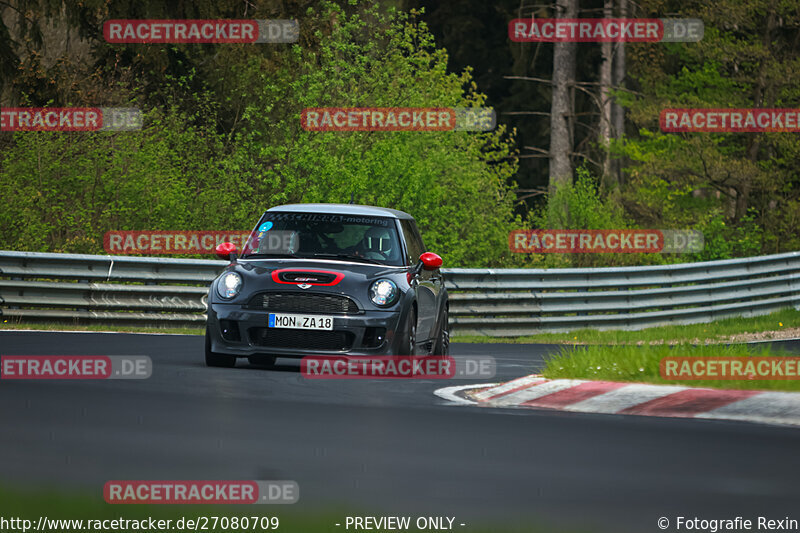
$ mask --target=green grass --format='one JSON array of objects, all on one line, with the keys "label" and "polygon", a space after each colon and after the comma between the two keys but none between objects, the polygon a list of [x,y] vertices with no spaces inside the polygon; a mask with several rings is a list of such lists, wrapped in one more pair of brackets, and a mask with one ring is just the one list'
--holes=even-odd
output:
[{"label": "green grass", "polygon": [[13,329],[47,331],[63,330],[72,331],[122,332],[187,334],[204,335],[204,327],[195,327],[191,328],[187,327],[159,327],[127,326],[104,324],[77,324],[69,322],[36,323],[18,322],[8,319],[4,319],[0,324],[0,330],[8,330]]},{"label": "green grass", "polygon": [[689,342],[700,343],[724,341],[726,336],[748,333],[756,333],[768,331],[779,331],[800,327],[800,311],[790,308],[768,315],[746,318],[732,318],[701,324],[654,327],[636,331],[625,331],[619,330],[601,331],[590,329],[577,330],[567,333],[547,333],[527,336],[502,338],[478,336],[453,336],[452,342],[496,343],[615,344],[678,342]]},{"label": "green grass", "polygon": [[[282,533],[341,533],[347,531],[344,526],[346,516],[411,516],[411,526],[407,531],[431,531],[415,529],[414,520],[419,516],[431,516],[431,514],[390,513],[379,510],[359,510],[330,506],[313,510],[301,501],[292,505],[156,505],[138,504],[114,505],[106,503],[102,498],[102,486],[91,493],[76,491],[69,492],[26,488],[10,490],[7,485],[0,489],[0,517],[7,519],[18,518],[30,520],[32,524],[29,533],[34,533],[39,516],[55,519],[112,520],[116,519],[141,520],[150,517],[157,521],[171,519],[172,529],[128,529],[119,531],[142,531],[151,533],[166,532],[195,531],[187,529],[181,530],[174,528],[179,518],[194,519],[201,517],[259,517],[278,517],[279,525],[277,529],[254,529],[251,522],[249,529],[223,529],[218,522],[216,530],[211,528],[212,522],[208,521],[207,533],[246,531],[262,531]],[[454,525],[464,521],[467,527],[453,526],[462,533],[575,533],[582,530],[554,527],[543,522],[535,522],[524,527],[513,526],[505,527],[501,524],[477,524],[455,515]],[[77,530],[63,527],[57,530],[45,530],[45,533],[59,533]],[[85,523],[83,531],[118,531],[112,529],[100,530],[87,528]],[[3,529],[3,531],[22,531],[22,529]]]},{"label": "green grass", "polygon": [[564,347],[546,360],[542,375],[551,379],[582,379],[648,383],[731,389],[743,389],[800,391],[800,380],[666,380],[661,377],[659,370],[659,363],[663,357],[740,357],[786,356],[793,354],[772,350],[767,346],[755,347],[744,345],[719,345],[694,346],[687,343],[674,346],[661,345],[651,346],[603,346],[599,345]]},{"label": "green grass", "polygon": [[[725,342],[729,336],[744,334],[776,331],[778,339],[782,333],[794,328],[800,328],[800,311],[790,308],[768,315],[746,318],[733,318],[702,324],[656,327],[635,331],[610,330],[604,331],[584,329],[566,333],[549,333],[518,337],[453,336],[451,342],[478,343],[539,343],[562,344],[614,344],[612,345],[675,343],[687,342],[699,344]],[[7,329],[94,331],[191,334],[202,335],[204,331],[203,327],[163,327],[123,326],[103,324],[85,324],[69,322],[54,323],[28,323],[9,318],[0,321],[0,330]]]}]

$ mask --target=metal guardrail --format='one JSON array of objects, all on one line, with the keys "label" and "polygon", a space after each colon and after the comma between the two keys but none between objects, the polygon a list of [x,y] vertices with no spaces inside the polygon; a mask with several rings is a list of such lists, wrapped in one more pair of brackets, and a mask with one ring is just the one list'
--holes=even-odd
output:
[{"label": "metal guardrail", "polygon": [[[561,332],[584,328],[633,330],[660,325],[699,323],[724,318],[767,314],[790,306],[800,310],[800,252],[720,261],[640,267],[581,269],[447,269],[443,270],[450,297],[450,323],[454,335],[516,336],[546,332]],[[201,327],[204,322],[205,298],[208,285],[225,265],[225,261],[0,251],[0,314],[6,319],[29,321],[77,321],[103,323]]]}]

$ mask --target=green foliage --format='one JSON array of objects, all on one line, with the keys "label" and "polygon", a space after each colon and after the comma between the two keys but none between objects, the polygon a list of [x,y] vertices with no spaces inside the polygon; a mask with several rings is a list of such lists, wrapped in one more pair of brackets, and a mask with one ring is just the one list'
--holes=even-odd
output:
[{"label": "green foliage", "polygon": [[154,229],[205,229],[206,224],[213,225],[215,212],[202,209],[205,198],[220,180],[213,164],[216,138],[207,130],[186,125],[187,117],[177,114],[162,115],[153,111],[146,116],[146,127],[140,131],[119,133],[102,132],[94,133],[22,132],[15,134],[15,144],[0,161],[0,192],[5,204],[0,213],[0,246],[7,249],[38,251],[101,253],[104,232],[111,230]]},{"label": "green foliage", "polygon": [[[484,96],[461,89],[471,83],[467,72],[460,76],[446,73],[446,54],[435,49],[424,24],[418,24],[407,14],[381,14],[374,6],[362,15],[346,15],[333,3],[324,2],[320,12],[309,12],[307,16],[338,20],[336,25],[316,49],[295,47],[279,70],[268,74],[257,64],[248,65],[236,82],[255,89],[254,102],[244,112],[248,124],[236,136],[229,164],[242,165],[249,160],[257,163],[249,166],[254,193],[279,202],[347,202],[352,192],[357,203],[391,207],[409,212],[417,218],[428,248],[441,252],[447,265],[498,265],[504,255],[508,231],[520,223],[511,216],[513,195],[508,191],[516,165],[504,128],[482,134],[459,132],[305,132],[298,127],[301,108],[320,106],[371,106],[466,107],[483,105]],[[374,26],[390,28],[374,36]],[[368,28],[362,20],[373,20]]]},{"label": "green foliage", "polygon": [[[291,202],[359,202],[408,210],[419,220],[428,248],[443,254],[447,266],[604,266],[716,259],[800,249],[800,138],[790,133],[740,134],[665,134],[658,130],[658,114],[664,107],[796,107],[800,97],[800,60],[796,55],[800,17],[793,2],[646,0],[632,7],[631,16],[659,16],[664,13],[703,19],[706,33],[700,43],[627,43],[627,91],[613,91],[627,109],[628,135],[611,149],[626,167],[618,188],[607,197],[598,193],[587,168],[578,169],[576,183],[556,192],[526,220],[525,206],[515,202],[513,187],[540,187],[546,180],[546,159],[526,158],[521,170],[515,149],[516,131],[502,126],[493,132],[307,132],[300,129],[299,112],[310,106],[488,106],[476,83],[489,93],[501,117],[520,129],[520,146],[547,146],[546,118],[502,114],[511,110],[549,111],[550,88],[545,84],[503,78],[498,72],[534,77],[552,71],[550,45],[513,44],[490,28],[517,15],[520,6],[507,0],[488,4],[470,0],[468,11],[442,2],[426,14],[412,10],[402,14],[380,6],[412,7],[428,3],[415,0],[324,0],[302,3],[212,1],[165,3],[152,0],[87,0],[76,5],[45,0],[25,0],[23,19],[13,14],[0,22],[0,72],[12,105],[135,105],[147,111],[145,129],[136,133],[0,134],[0,195],[0,248],[100,252],[103,232],[113,229],[249,229],[259,212],[273,205]],[[301,18],[301,35],[297,44],[251,45],[109,45],[97,33],[109,18]],[[507,251],[508,231],[532,226],[546,228],[628,228],[699,229],[705,233],[706,249],[697,255],[584,254],[531,256]],[[577,79],[590,80],[596,73],[599,46],[581,45]],[[62,50],[42,28],[51,21],[70,33]],[[590,116],[596,109],[591,97],[577,91],[575,116]],[[438,49],[424,19],[437,31]],[[536,16],[549,14],[546,6],[538,6]]]},{"label": "green foliage", "polygon": [[755,0],[744,2],[729,0],[711,3],[646,0],[640,7],[647,12],[671,12],[677,16],[703,19],[705,27],[704,39],[698,43],[645,44],[628,46],[628,73],[635,91],[622,98],[634,133],[613,147],[616,154],[628,162],[621,201],[625,209],[638,224],[679,229],[700,229],[705,233],[706,250],[691,259],[708,260],[797,250],[800,242],[796,229],[800,218],[800,173],[800,138],[790,133],[660,133],[657,117],[663,108],[769,108],[796,107],[800,93],[800,62],[795,51],[800,17],[796,4]]},{"label": "green foliage", "polygon": [[693,259],[702,261],[738,257],[744,257],[758,255],[762,248],[763,231],[756,222],[756,218],[753,214],[745,215],[738,225],[732,225],[727,223],[724,216],[720,213],[715,213],[697,228],[704,233],[704,248],[702,252],[694,255]]},{"label": "green foliage", "polygon": [[[348,202],[352,193],[357,203],[398,208],[416,216],[428,248],[441,254],[447,267],[501,266],[509,257],[507,233],[523,224],[513,213],[512,181],[517,165],[511,138],[502,126],[491,132],[310,132],[300,129],[300,113],[304,107],[342,106],[469,107],[485,105],[485,97],[476,92],[469,73],[447,73],[447,54],[434,46],[432,36],[414,13],[382,12],[374,1],[361,2],[358,11],[328,0],[305,12],[304,27],[316,28],[310,44],[287,47],[282,54],[246,54],[231,57],[230,66],[218,66],[226,85],[196,92],[194,73],[167,79],[159,94],[166,104],[152,108],[146,115],[145,129],[139,132],[68,134],[20,133],[0,163],[0,191],[7,204],[0,214],[0,247],[25,250],[100,252],[103,232],[114,229],[249,229],[262,211],[277,204],[299,202]],[[233,122],[220,115],[235,110]]]},{"label": "green foliage", "polygon": [[546,206],[536,211],[532,218],[537,227],[549,229],[621,229],[628,228],[630,224],[626,219],[624,212],[612,202],[601,197],[597,188],[596,181],[586,167],[582,166],[576,169],[576,178],[573,184],[560,188],[549,198]]},{"label": "green foliage", "polygon": [[[582,166],[577,169],[574,183],[561,187],[548,197],[546,204],[532,213],[531,220],[534,227],[544,229],[586,229],[590,230],[611,229],[628,229],[634,227],[623,210],[611,199],[603,198],[598,190],[597,181],[586,167]],[[540,267],[592,267],[659,263],[664,259],[655,254],[610,254],[574,253],[576,254],[545,254],[532,258],[532,265]]]}]

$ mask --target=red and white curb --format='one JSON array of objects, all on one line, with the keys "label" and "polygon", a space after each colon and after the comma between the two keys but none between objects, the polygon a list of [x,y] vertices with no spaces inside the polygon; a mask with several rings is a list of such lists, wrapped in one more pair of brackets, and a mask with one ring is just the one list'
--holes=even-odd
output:
[{"label": "red and white curb", "polygon": [[492,407],[505,407],[558,410],[587,413],[620,414],[650,416],[732,420],[781,425],[800,426],[800,393],[745,390],[726,390],[668,385],[563,379],[549,380],[537,375],[531,375],[500,384],[482,384],[443,388],[434,392],[437,396],[455,403]]}]

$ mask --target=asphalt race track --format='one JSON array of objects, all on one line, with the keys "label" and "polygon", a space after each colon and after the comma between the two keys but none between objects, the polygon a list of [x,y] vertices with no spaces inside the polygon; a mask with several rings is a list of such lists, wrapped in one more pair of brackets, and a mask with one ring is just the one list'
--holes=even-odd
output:
[{"label": "asphalt race track", "polygon": [[[0,381],[0,484],[21,482],[94,491],[101,497],[103,484],[110,479],[290,479],[299,482],[301,509],[336,508],[373,515],[397,512],[456,516],[456,521],[473,525],[522,525],[536,523],[580,527],[587,531],[658,531],[657,518],[680,515],[707,518],[757,517],[783,518],[796,510],[800,495],[800,430],[721,421],[646,418],[454,406],[432,394],[435,389],[460,382],[393,380],[306,380],[293,361],[274,370],[254,369],[242,359],[234,370],[205,368],[202,336],[29,332],[0,332],[0,355],[149,355],[153,361],[153,376],[146,380],[60,381]],[[491,355],[498,361],[498,381],[531,373],[554,347],[545,345],[455,345],[452,355]]]}]

